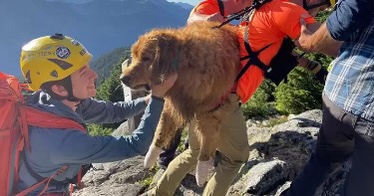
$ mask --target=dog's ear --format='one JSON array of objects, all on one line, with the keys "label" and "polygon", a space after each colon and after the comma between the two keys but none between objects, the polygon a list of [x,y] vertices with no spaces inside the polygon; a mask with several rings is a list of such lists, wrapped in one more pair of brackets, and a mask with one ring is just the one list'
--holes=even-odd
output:
[{"label": "dog's ear", "polygon": [[156,42],[155,47],[155,56],[154,61],[152,65],[152,78],[153,82],[157,84],[161,82],[168,76],[172,73],[178,71],[180,55],[180,44],[176,36],[172,34],[168,33],[160,33],[154,37]]}]

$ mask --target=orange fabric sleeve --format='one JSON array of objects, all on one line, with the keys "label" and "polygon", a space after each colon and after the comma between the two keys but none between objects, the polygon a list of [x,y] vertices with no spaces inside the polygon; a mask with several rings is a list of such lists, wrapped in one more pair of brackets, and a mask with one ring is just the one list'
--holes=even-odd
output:
[{"label": "orange fabric sleeve", "polygon": [[219,12],[219,6],[217,0],[205,0],[200,3],[194,8],[192,12],[194,13],[198,13],[206,15],[211,15]]},{"label": "orange fabric sleeve", "polygon": [[274,24],[277,28],[285,34],[293,39],[297,39],[299,37],[300,33],[301,26],[300,24],[300,20],[302,16],[307,16],[305,17],[304,17],[307,24],[315,23],[316,21],[313,17],[308,14],[308,12],[301,7],[295,4],[288,2],[281,2],[283,3],[278,3],[279,5],[278,9],[274,9],[273,13],[272,11],[272,16]]}]

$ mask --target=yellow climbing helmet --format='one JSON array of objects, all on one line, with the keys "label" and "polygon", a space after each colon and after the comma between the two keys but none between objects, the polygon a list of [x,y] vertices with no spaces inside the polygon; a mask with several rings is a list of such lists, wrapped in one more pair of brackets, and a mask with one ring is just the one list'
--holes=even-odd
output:
[{"label": "yellow climbing helmet", "polygon": [[329,3],[330,8],[331,7],[334,7],[336,3],[336,0],[329,0],[330,5]]},{"label": "yellow climbing helmet", "polygon": [[20,64],[22,73],[26,80],[32,90],[39,90],[43,84],[47,82],[62,80],[89,63],[92,58],[92,56],[85,48],[82,44],[70,37],[60,34],[56,34],[51,36],[46,36],[35,39],[23,46],[20,59]]}]

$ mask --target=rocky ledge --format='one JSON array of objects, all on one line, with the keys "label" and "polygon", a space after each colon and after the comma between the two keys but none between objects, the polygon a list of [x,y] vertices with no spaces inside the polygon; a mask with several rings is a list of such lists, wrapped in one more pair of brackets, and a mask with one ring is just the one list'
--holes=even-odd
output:
[{"label": "rocky ledge", "polygon": [[[298,115],[292,115],[287,118],[285,122],[272,127],[266,126],[270,122],[264,122],[248,121],[248,138],[251,149],[248,161],[241,169],[239,174],[230,188],[228,194],[233,196],[246,195],[278,195],[283,190],[288,187],[290,183],[300,171],[305,163],[308,159],[316,142],[316,138],[321,122],[322,112],[319,110],[311,110]],[[101,164],[94,164],[94,169],[90,170],[83,178],[83,188],[75,191],[73,195],[87,196],[104,195],[119,196],[126,195],[139,195],[146,190],[152,185],[151,181],[155,181],[161,175],[164,170],[159,168],[155,168],[148,170],[143,168],[143,156],[133,158],[117,162]],[[346,173],[349,169],[349,161],[337,169],[320,188],[315,195],[324,196],[337,195],[337,190],[343,182]],[[175,194],[177,196],[190,196],[201,195],[203,189],[197,186],[192,172],[184,180]],[[123,134],[127,130],[126,126],[122,126],[114,134]]]}]

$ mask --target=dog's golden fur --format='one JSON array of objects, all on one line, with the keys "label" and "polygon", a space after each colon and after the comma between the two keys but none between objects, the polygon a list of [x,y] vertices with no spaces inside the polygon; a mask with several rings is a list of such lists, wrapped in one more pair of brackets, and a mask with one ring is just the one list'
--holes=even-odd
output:
[{"label": "dog's golden fur", "polygon": [[123,69],[122,80],[125,84],[131,88],[138,88],[159,83],[166,77],[172,73],[178,72],[178,78],[174,85],[167,93],[165,97],[165,103],[152,145],[161,148],[165,148],[173,138],[177,129],[186,125],[190,120],[195,119],[197,123],[197,129],[201,145],[199,160],[205,161],[214,156],[215,149],[218,145],[218,136],[220,129],[220,122],[224,117],[225,109],[221,107],[217,110],[213,110],[222,97],[229,92],[235,81],[237,75],[240,69],[240,62],[239,45],[236,35],[237,31],[236,27],[228,25],[218,29],[211,28],[218,23],[206,22],[196,22],[189,26],[178,29],[155,29],[139,37],[137,41],[132,47],[132,62]]}]

